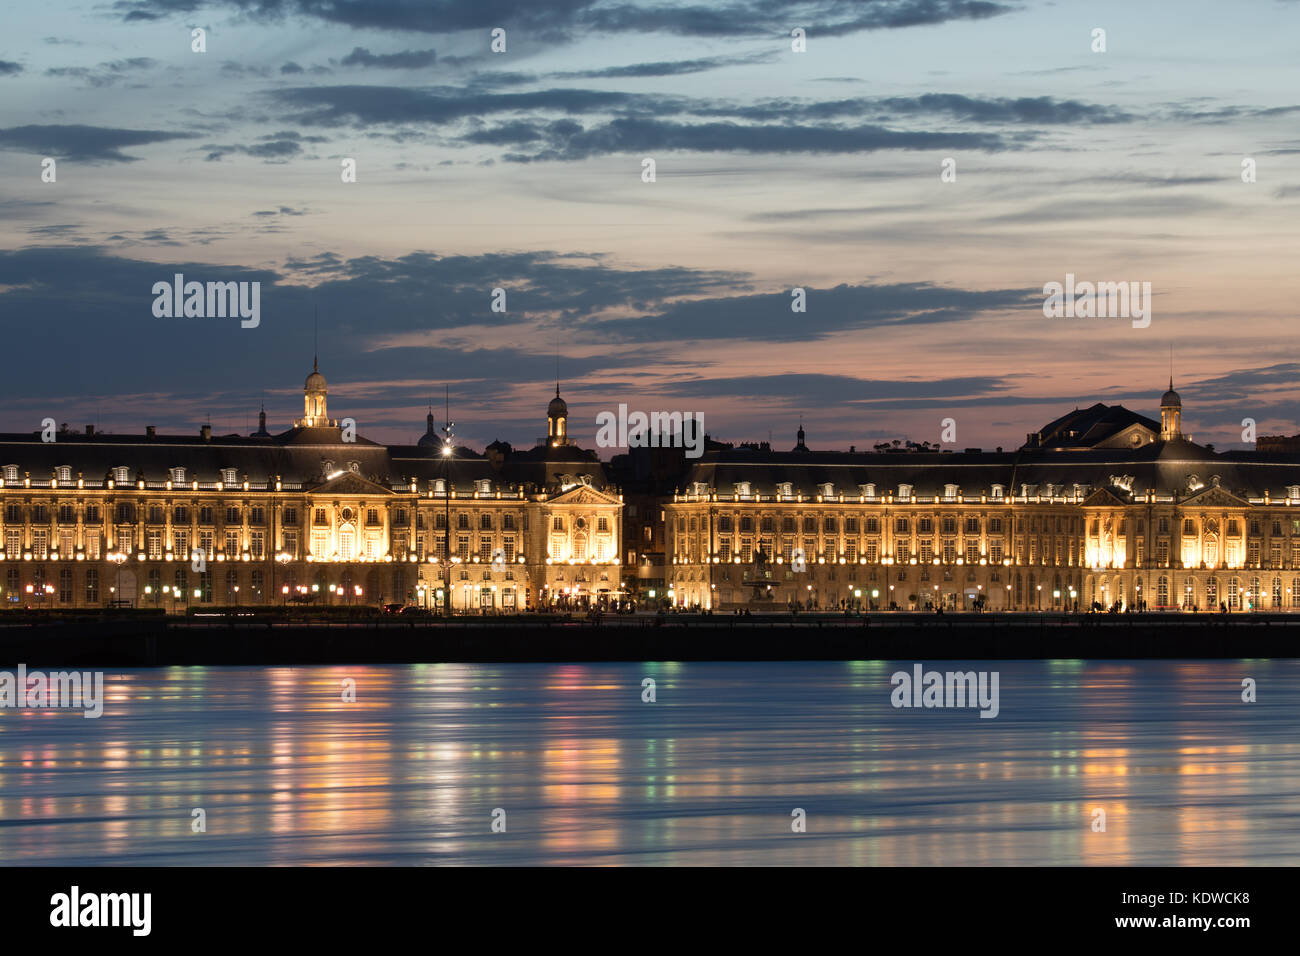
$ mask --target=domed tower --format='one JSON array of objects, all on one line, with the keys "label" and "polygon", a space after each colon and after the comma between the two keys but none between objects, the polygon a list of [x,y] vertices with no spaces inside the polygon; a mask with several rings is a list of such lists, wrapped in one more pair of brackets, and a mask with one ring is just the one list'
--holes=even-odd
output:
[{"label": "domed tower", "polygon": [[556,395],[549,403],[547,411],[547,442],[551,447],[563,446],[569,444],[567,425],[568,412],[566,403],[560,396],[560,390],[557,382]]},{"label": "domed tower", "polygon": [[418,447],[429,447],[440,446],[444,443],[437,433],[437,429],[431,407],[430,405],[426,418],[426,432],[418,441]]},{"label": "domed tower", "polygon": [[1171,375],[1169,389],[1161,398],[1161,439],[1165,441],[1181,438],[1181,399],[1177,392],[1173,390],[1172,377]]},{"label": "domed tower", "polygon": [[304,391],[304,417],[298,421],[299,427],[327,427],[333,424],[328,418],[327,409],[327,386],[325,378],[319,371],[318,362],[314,358],[313,371],[305,380]]}]

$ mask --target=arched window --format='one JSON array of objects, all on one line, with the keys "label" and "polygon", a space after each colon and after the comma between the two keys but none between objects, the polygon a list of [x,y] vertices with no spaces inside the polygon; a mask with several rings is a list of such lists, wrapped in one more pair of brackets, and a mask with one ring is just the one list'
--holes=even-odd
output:
[{"label": "arched window", "polygon": [[1236,577],[1231,577],[1228,582],[1227,604],[1230,611],[1239,611],[1241,608],[1242,592],[1240,579]]},{"label": "arched window", "polygon": [[1163,575],[1158,578],[1157,587],[1157,607],[1165,607],[1169,606],[1169,578]]},{"label": "arched window", "polygon": [[1217,610],[1220,602],[1219,588],[1217,578],[1211,576],[1206,583],[1206,603],[1207,609],[1212,611]]}]

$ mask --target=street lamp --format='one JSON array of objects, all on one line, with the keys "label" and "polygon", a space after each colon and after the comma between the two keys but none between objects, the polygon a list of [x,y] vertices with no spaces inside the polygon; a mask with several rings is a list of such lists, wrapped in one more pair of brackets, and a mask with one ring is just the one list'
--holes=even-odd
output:
[{"label": "street lamp", "polygon": [[444,583],[443,596],[446,617],[451,618],[451,566],[450,535],[450,463],[453,452],[451,424],[448,420],[444,428],[446,436],[442,449],[443,462],[444,526],[444,549],[443,572]]},{"label": "street lamp", "polygon": [[119,550],[110,555],[109,559],[117,565],[117,586],[113,589],[114,597],[114,605],[120,600],[121,588],[121,564],[127,560],[127,555]]}]

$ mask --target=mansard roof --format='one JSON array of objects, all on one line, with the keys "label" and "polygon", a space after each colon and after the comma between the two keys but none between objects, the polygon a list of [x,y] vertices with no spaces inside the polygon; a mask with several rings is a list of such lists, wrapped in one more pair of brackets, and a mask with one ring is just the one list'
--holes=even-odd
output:
[{"label": "mansard roof", "polygon": [[1130,410],[1121,405],[1110,406],[1099,402],[1085,409],[1077,409],[1050,422],[1037,432],[1030,435],[1029,445],[1046,448],[1092,448],[1115,438],[1135,425],[1158,436],[1161,430],[1159,422]]},{"label": "mansard roof", "polygon": [[417,446],[391,446],[388,450],[396,471],[405,477],[414,477],[422,481],[441,479],[449,472],[454,485],[486,478],[492,480],[494,485],[540,490],[558,485],[566,474],[576,481],[589,474],[592,486],[607,489],[609,484],[604,465],[595,452],[571,445],[553,446],[540,445],[532,449],[503,451],[499,468],[487,455],[457,446],[452,455],[444,458],[439,447]]},{"label": "mansard roof", "polygon": [[1300,454],[1219,453],[1182,439],[1150,443],[1137,448],[1109,448],[1074,450],[1027,448],[1012,452],[905,453],[783,452],[740,448],[708,452],[687,470],[678,491],[700,481],[724,495],[731,495],[738,483],[748,482],[752,494],[775,495],[781,482],[790,482],[796,494],[816,495],[820,485],[831,482],[837,495],[858,496],[862,485],[875,484],[876,495],[898,494],[899,485],[910,485],[917,497],[943,497],[947,485],[955,485],[966,498],[990,494],[994,485],[1002,485],[1005,494],[1046,494],[1049,484],[1057,495],[1089,494],[1097,488],[1114,487],[1112,478],[1129,479],[1133,496],[1144,497],[1149,490],[1157,496],[1185,498],[1215,483],[1238,498],[1286,498],[1289,486],[1300,485]]},{"label": "mansard roof", "polygon": [[565,475],[575,482],[587,475],[593,487],[604,489],[610,484],[597,454],[571,445],[504,452],[499,469],[485,454],[457,445],[449,461],[441,455],[441,446],[385,446],[356,435],[356,441],[344,442],[338,427],[296,427],[275,435],[249,437],[238,435],[138,435],[59,433],[54,442],[43,442],[39,433],[0,433],[0,466],[13,464],[39,482],[48,479],[59,466],[70,466],[73,475],[97,483],[114,468],[127,466],[133,481],[140,474],[149,482],[165,481],[176,466],[186,468],[186,481],[215,482],[223,469],[234,468],[241,482],[245,475],[253,485],[275,480],[276,476],[289,485],[315,485],[325,478],[327,469],[349,471],[356,461],[356,473],[367,480],[384,485],[449,477],[460,488],[484,478],[492,480],[494,487],[557,491]]}]

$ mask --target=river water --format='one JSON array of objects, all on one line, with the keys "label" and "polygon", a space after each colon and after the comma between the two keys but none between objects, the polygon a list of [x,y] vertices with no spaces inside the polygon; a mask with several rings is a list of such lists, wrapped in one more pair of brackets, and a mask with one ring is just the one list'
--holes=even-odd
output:
[{"label": "river water", "polygon": [[[890,675],[914,666],[909,662],[554,664],[142,669],[107,672],[104,716],[86,720],[78,710],[0,710],[0,864],[226,865],[307,864],[1219,865],[1300,863],[1300,661],[1058,661],[927,663],[925,669],[998,671],[999,713],[989,720],[970,708],[894,708]],[[1244,678],[1256,681],[1256,702],[1242,702]],[[645,678],[654,680],[654,702],[643,701]]]}]

